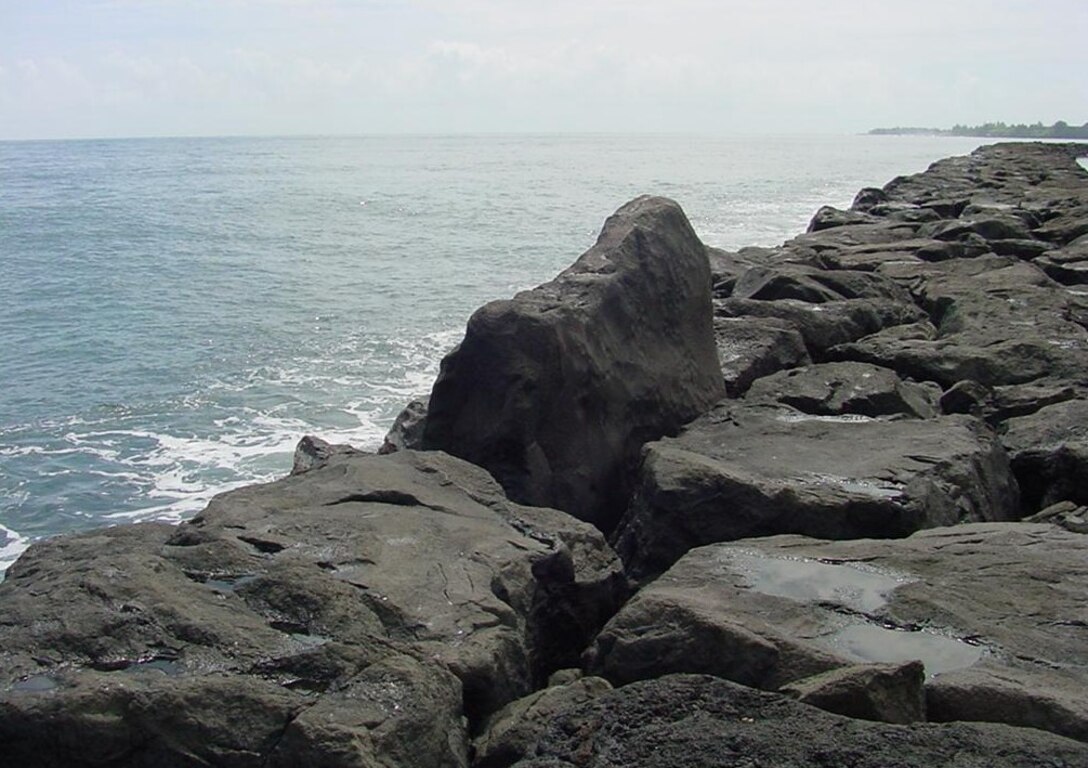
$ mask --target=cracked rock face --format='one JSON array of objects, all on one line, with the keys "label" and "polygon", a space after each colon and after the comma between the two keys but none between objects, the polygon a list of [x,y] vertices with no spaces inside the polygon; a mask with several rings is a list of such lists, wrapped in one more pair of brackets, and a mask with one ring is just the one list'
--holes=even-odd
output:
[{"label": "cracked rock face", "polygon": [[718,766],[722,768],[844,766],[859,768],[915,768],[919,766],[1037,768],[1080,766],[1088,760],[1088,745],[1036,730],[963,723],[944,725],[924,724],[905,727],[841,717],[774,694],[748,689],[718,678],[690,675],[669,675],[658,679],[625,686],[558,713],[530,756],[514,764],[519,768],[572,768],[577,765],[604,768],[673,768],[677,766]]},{"label": "cracked rock face", "polygon": [[638,491],[615,536],[615,546],[632,576],[642,579],[661,572],[690,548],[714,542],[791,532],[831,539],[905,536],[918,529],[971,521],[1016,519],[1018,508],[1016,486],[1005,451],[990,428],[974,417],[950,416],[928,419],[891,419],[853,414],[806,413],[783,405],[724,403],[688,426],[678,437],[660,440],[646,446]]},{"label": "cracked rock face", "polygon": [[603,630],[588,653],[587,669],[618,684],[675,672],[707,673],[769,690],[827,671],[861,663],[898,663],[921,659],[927,672],[927,707],[929,720],[981,720],[1041,728],[1088,741],[1088,538],[1047,524],[978,523],[924,531],[902,540],[822,541],[794,536],[753,539],[693,549],[657,580],[641,590]]},{"label": "cracked rock face", "polygon": [[[129,764],[194,764],[269,765],[464,765],[468,757],[464,715],[476,718],[533,689],[537,678],[570,662],[619,603],[624,585],[618,563],[598,532],[560,512],[512,505],[485,471],[443,454],[403,452],[390,456],[333,455],[325,465],[274,483],[246,488],[218,497],[197,518],[176,528],[157,524],[128,526],[51,540],[34,546],[10,571],[0,590],[0,739],[9,755],[25,756],[25,764],[88,765],[107,759]],[[81,751],[81,739],[101,726],[100,755]],[[58,727],[72,738],[53,739]]]}]

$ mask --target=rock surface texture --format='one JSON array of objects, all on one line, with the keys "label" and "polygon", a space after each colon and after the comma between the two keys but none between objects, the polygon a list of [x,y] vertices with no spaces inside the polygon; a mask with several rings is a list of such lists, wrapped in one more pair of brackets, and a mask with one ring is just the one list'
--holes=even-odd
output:
[{"label": "rock surface texture", "polygon": [[57,539],[35,546],[12,568],[0,589],[0,740],[18,765],[178,764],[265,765],[465,765],[468,741],[462,716],[478,717],[532,691],[549,671],[571,663],[622,598],[623,580],[616,560],[596,529],[555,510],[529,509],[508,502],[487,472],[445,454],[400,452],[392,456],[331,455],[325,465],[268,485],[248,487],[219,497],[195,519],[178,527],[150,523]]},{"label": "rock surface texture", "polygon": [[423,433],[423,448],[446,450],[488,469],[513,499],[525,503],[556,507],[608,530],[625,509],[631,487],[629,471],[643,443],[679,429],[725,393],[715,348],[711,308],[711,278],[706,250],[677,204],[664,198],[641,197],[623,207],[607,221],[596,245],[553,281],[509,300],[490,303],[472,315],[462,344],[445,358],[433,389]]},{"label": "rock surface texture", "polygon": [[308,437],[301,442],[290,477],[222,495],[188,523],[125,526],[37,542],[12,566],[0,588],[0,762],[21,766],[111,766],[562,768],[619,766],[1083,768],[1088,762],[1088,173],[1074,161],[1088,145],[1000,143],[859,193],[849,211],[821,208],[805,233],[779,246],[728,252],[704,246],[675,202],[639,197],[608,219],[597,243],[554,281],[475,312],[460,346],[446,357],[429,399],[408,405],[377,456]]}]

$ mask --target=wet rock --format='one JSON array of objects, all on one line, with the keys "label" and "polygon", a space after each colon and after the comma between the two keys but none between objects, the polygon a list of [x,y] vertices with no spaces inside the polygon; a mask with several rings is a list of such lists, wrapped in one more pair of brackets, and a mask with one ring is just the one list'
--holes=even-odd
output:
[{"label": "wet rock", "polygon": [[936,388],[901,380],[891,369],[860,363],[825,363],[791,369],[761,378],[752,385],[745,398],[748,402],[778,403],[790,406],[806,414],[830,416],[853,414],[872,417],[902,415],[918,418],[930,418],[937,415],[936,398],[939,392]]},{"label": "wet rock", "polygon": [[967,521],[1015,519],[1019,513],[1017,488],[1003,447],[985,423],[967,416],[946,416],[926,420],[814,415],[783,406],[773,407],[724,402],[688,426],[679,436],[650,443],[645,449],[638,490],[614,538],[615,547],[632,575],[641,579],[666,569],[689,548],[713,542],[784,533],[799,533],[832,539],[905,536],[918,529]]},{"label": "wet rock", "polygon": [[488,469],[516,501],[557,507],[608,530],[626,507],[630,489],[629,469],[644,442],[674,431],[725,394],[714,342],[710,298],[711,278],[705,249],[677,204],[662,198],[641,197],[623,207],[607,221],[597,244],[552,282],[505,301],[492,302],[471,316],[463,343],[445,358],[432,392],[423,440],[425,448],[447,450]]},{"label": "wet rock", "polygon": [[291,474],[297,475],[326,465],[332,456],[337,455],[361,454],[363,452],[347,444],[331,444],[315,436],[307,435],[300,439],[294,453]]},{"label": "wet rock", "polygon": [[926,721],[924,678],[924,665],[917,660],[898,664],[866,664],[839,668],[791,683],[782,687],[780,691],[805,703],[827,711],[859,719],[903,724]]},{"label": "wet rock", "polygon": [[[598,531],[558,511],[512,505],[485,471],[444,454],[403,451],[389,456],[334,455],[326,465],[282,480],[221,495],[192,521],[178,527],[144,523],[54,539],[34,545],[9,571],[0,593],[0,736],[9,754],[30,755],[50,741],[60,724],[79,735],[94,729],[100,712],[108,711],[116,737],[101,736],[100,745],[123,764],[145,747],[167,764],[191,753],[215,765],[314,764],[465,765],[464,714],[475,720],[529,691],[553,669],[568,666],[622,600],[626,580]],[[74,739],[60,751],[73,766],[84,759]],[[157,721],[159,710],[177,712],[178,721]],[[252,731],[238,735],[232,726],[251,720]],[[208,717],[207,728],[187,718]]]},{"label": "wet rock", "polygon": [[806,231],[810,233],[841,226],[874,223],[875,217],[859,211],[843,211],[830,206],[822,206],[813,217]]},{"label": "wet rock", "polygon": [[504,768],[527,756],[557,714],[598,697],[611,690],[612,684],[600,677],[584,677],[561,685],[546,688],[509,704],[490,718],[481,736],[474,741],[475,755],[473,768]]},{"label": "wet rock", "polygon": [[715,317],[714,322],[716,345],[727,394],[731,397],[740,397],[756,379],[781,370],[809,364],[811,360],[802,335],[791,322],[774,318],[734,317]]},{"label": "wet rock", "polygon": [[410,401],[396,418],[377,453],[384,455],[401,450],[419,450],[422,446],[423,434],[428,407],[428,402],[427,398]]},{"label": "wet rock", "polygon": [[[639,593],[607,624],[586,656],[587,669],[619,684],[676,672],[709,673],[755,687],[773,689],[825,671],[861,663],[897,663],[922,660],[941,720],[991,720],[1048,729],[1083,740],[1088,722],[1088,625],[1082,620],[1088,599],[1088,544],[1084,537],[1048,524],[978,523],[922,531],[902,540],[821,541],[792,536],[754,539],[695,548]],[[961,694],[969,682],[972,695]]]},{"label": "wet rock", "polygon": [[821,711],[776,694],[756,691],[708,676],[672,675],[660,679],[629,685],[560,712],[537,742],[533,755],[516,764],[520,768],[570,768],[574,766],[664,768],[685,765],[695,766],[801,768],[848,765],[857,768],[915,768],[919,766],[1006,766],[1010,768],[1071,768],[1088,760],[1088,748],[1084,744],[1040,731],[987,724],[916,725],[908,727],[851,719]]}]

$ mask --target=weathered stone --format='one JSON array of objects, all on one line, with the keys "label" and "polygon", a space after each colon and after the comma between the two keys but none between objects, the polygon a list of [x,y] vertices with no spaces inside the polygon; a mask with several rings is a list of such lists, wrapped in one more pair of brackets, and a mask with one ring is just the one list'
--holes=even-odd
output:
[{"label": "weathered stone", "polygon": [[332,456],[346,454],[360,454],[364,452],[346,444],[331,444],[326,441],[314,436],[307,435],[300,439],[294,453],[291,474],[297,475],[326,465]]},{"label": "weathered stone", "polygon": [[1088,506],[1081,506],[1073,502],[1063,501],[1052,505],[1023,520],[1027,522],[1050,523],[1075,533],[1088,534]]},{"label": "weathered stone", "polygon": [[730,397],[740,397],[756,379],[781,370],[809,364],[811,360],[802,336],[793,324],[776,318],[734,317],[714,317],[714,324],[718,354],[727,393]]},{"label": "weathered stone", "polygon": [[967,521],[1015,519],[1019,514],[1017,489],[1004,448],[983,422],[967,416],[947,416],[925,420],[813,415],[783,406],[772,407],[725,402],[687,427],[678,437],[660,440],[646,446],[639,488],[613,542],[631,574],[640,579],[663,571],[690,548],[713,542],[784,533],[801,533],[823,538],[900,537],[919,529]]},{"label": "weathered stone", "polygon": [[1073,768],[1088,762],[1088,745],[1039,731],[991,724],[920,724],[907,727],[852,719],[821,711],[778,695],[752,690],[710,676],[674,675],[622,687],[559,713],[536,744],[533,756],[516,763],[517,768],[674,768],[678,766],[714,766],[722,768],[811,768],[815,766],[851,766],[855,768],[915,768],[922,766],[969,768]]},{"label": "weathered stone", "polygon": [[[445,454],[402,451],[389,456],[334,454],[324,466],[265,485],[248,487],[219,496],[198,517],[178,527],[146,523],[54,539],[34,545],[8,572],[0,596],[0,739],[10,754],[33,755],[61,725],[77,735],[94,731],[96,719],[109,712],[110,729],[95,741],[121,764],[137,764],[145,748],[155,764],[184,763],[190,753],[213,764],[465,765],[463,714],[475,719],[532,690],[553,669],[570,665],[623,598],[626,582],[617,561],[596,529],[556,510],[522,507],[507,501],[487,472]],[[57,764],[83,765],[78,737],[56,747]],[[178,722],[154,719],[156,710],[177,712]],[[253,721],[249,732],[235,733],[235,726]]]},{"label": "weathered stone", "polygon": [[830,206],[822,206],[813,217],[806,231],[810,233],[841,226],[873,223],[876,219],[868,214],[856,211],[843,211]]},{"label": "weathered stone", "polygon": [[401,450],[419,450],[422,446],[422,441],[428,407],[428,399],[411,400],[396,418],[377,453],[384,455]]},{"label": "weathered stone", "polygon": [[899,664],[864,664],[839,668],[791,683],[782,687],[780,691],[805,703],[830,712],[860,719],[903,724],[926,721],[924,679],[924,665],[917,660]]},{"label": "weathered stone", "polygon": [[423,440],[425,448],[446,450],[487,468],[516,501],[557,507],[608,530],[626,507],[630,491],[630,469],[643,442],[673,432],[725,394],[714,342],[710,298],[711,278],[705,249],[677,204],[661,198],[641,197],[623,207],[607,221],[597,244],[552,282],[505,301],[492,302],[471,316],[463,343],[445,358],[432,392]]},{"label": "weathered stone", "polygon": [[823,363],[780,372],[760,379],[753,383],[745,398],[747,402],[779,403],[790,406],[806,414],[829,416],[853,414],[873,417],[899,414],[919,418],[930,418],[937,415],[936,401],[939,390],[934,387],[904,381],[889,369],[862,363]]},{"label": "weathered stone", "polygon": [[527,756],[557,714],[598,697],[611,690],[612,684],[600,677],[583,677],[565,684],[546,688],[509,704],[490,718],[481,736],[474,741],[475,756],[473,768],[503,768]]},{"label": "weathered stone", "polygon": [[1078,504],[1088,504],[1088,400],[1076,399],[1045,407],[1032,414],[1007,420],[1001,439],[1009,452],[1014,470],[1021,485],[1026,509],[1035,511],[1061,501],[1072,501]]},{"label": "weathered stone", "polygon": [[921,659],[928,675],[927,696],[941,720],[992,720],[1047,729],[1079,739],[1088,739],[1088,592],[1088,538],[1048,524],[979,523],[922,531],[902,540],[821,541],[793,536],[753,539],[692,549],[663,575],[645,587],[607,624],[586,656],[587,669],[619,684],[675,672],[709,673],[747,685],[773,689],[827,670],[859,663],[898,663]]}]

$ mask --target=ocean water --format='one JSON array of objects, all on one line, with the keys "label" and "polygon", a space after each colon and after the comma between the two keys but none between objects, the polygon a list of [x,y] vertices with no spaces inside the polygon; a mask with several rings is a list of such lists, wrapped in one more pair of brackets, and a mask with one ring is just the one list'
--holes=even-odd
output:
[{"label": "ocean water", "polygon": [[442,354],[459,340],[468,317],[478,305],[548,280],[592,244],[604,219],[630,198],[647,192],[679,200],[704,242],[729,249],[778,243],[800,232],[820,204],[847,206],[858,189],[921,170],[940,157],[969,152],[980,140],[942,137],[871,137],[521,136],[460,136],[253,138],[0,142],[0,572],[35,538],[133,520],[179,520],[200,510],[216,492],[286,474],[297,439],[307,433],[373,450],[406,400],[428,392]]}]

